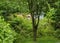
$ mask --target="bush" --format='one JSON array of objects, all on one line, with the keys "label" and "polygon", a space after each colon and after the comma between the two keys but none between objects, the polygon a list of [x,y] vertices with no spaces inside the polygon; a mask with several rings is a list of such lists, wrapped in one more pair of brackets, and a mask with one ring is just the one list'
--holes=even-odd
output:
[{"label": "bush", "polygon": [[11,29],[9,25],[11,24],[5,22],[3,18],[0,16],[0,43],[13,43],[14,39],[15,39],[16,33]]},{"label": "bush", "polygon": [[52,24],[50,22],[49,23],[47,18],[45,18],[41,20],[40,21],[38,29],[39,27],[38,32],[38,33],[40,37],[43,36],[53,36],[54,34],[54,27],[50,25]]},{"label": "bush", "polygon": [[55,37],[59,39],[60,39],[60,29],[57,29],[54,34]]},{"label": "bush", "polygon": [[[14,19],[10,22],[11,26],[15,29],[14,30],[20,34],[22,34],[23,32],[24,36],[25,36],[29,35],[32,31],[32,27],[31,20],[29,20],[26,18],[17,17],[13,18]],[[28,22],[29,22],[29,23],[28,24]]]}]

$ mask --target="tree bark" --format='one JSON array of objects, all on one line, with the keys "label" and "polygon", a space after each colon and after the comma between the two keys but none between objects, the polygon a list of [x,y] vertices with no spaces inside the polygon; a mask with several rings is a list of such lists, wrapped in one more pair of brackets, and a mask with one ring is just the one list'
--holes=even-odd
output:
[{"label": "tree bark", "polygon": [[33,41],[37,42],[35,41],[37,41],[36,37],[37,39],[37,29],[33,28]]}]

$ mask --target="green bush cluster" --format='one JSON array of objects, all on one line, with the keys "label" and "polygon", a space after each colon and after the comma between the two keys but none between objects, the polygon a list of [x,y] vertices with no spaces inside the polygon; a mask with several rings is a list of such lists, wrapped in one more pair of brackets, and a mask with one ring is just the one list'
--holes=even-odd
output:
[{"label": "green bush cluster", "polygon": [[[21,43],[25,41],[26,39],[31,38],[32,38],[32,33],[33,35],[32,31],[33,33],[32,28],[32,24],[31,20],[26,19],[28,18],[24,18],[18,17],[16,16],[15,18],[11,19],[10,23],[9,21],[11,28],[13,28],[14,29],[16,33],[18,33],[16,38],[18,39],[14,39],[16,40],[14,42],[16,43],[19,42],[17,43],[21,42]],[[24,39],[23,40],[23,38],[24,38]]]},{"label": "green bush cluster", "polygon": [[25,13],[29,11],[27,6],[27,2],[25,0],[23,3],[23,0],[2,0],[4,1],[1,0],[0,3],[0,15],[2,15],[6,21],[9,20],[9,16],[14,13]]},{"label": "green bush cluster", "polygon": [[26,19],[28,18],[15,17],[16,18],[12,18],[14,19],[9,22],[12,28],[14,28],[14,29],[17,33],[22,34],[23,32],[23,36],[27,36],[25,37],[29,36],[30,33],[31,35],[32,29],[32,24],[31,20]]},{"label": "green bush cluster", "polygon": [[55,31],[54,36],[59,39],[60,39],[60,29],[59,29]]},{"label": "green bush cluster", "polygon": [[11,29],[9,25],[11,24],[5,22],[3,18],[0,16],[0,43],[13,43],[14,39],[15,40],[16,33],[13,29],[12,31],[12,27]]},{"label": "green bush cluster", "polygon": [[6,0],[1,1],[3,0],[1,0],[0,3],[0,11],[4,11],[2,12],[7,14],[8,12],[8,14],[12,13],[21,12],[27,12],[28,10],[27,6],[27,2],[22,0],[18,1],[20,0],[10,0],[12,1]]}]

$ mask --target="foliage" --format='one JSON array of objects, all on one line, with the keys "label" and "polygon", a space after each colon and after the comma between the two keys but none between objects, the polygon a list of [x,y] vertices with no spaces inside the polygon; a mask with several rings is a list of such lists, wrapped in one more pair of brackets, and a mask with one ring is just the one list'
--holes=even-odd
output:
[{"label": "foliage", "polygon": [[7,24],[1,16],[0,15],[0,43],[13,43],[13,42],[15,38],[16,34],[10,27],[8,22]]},{"label": "foliage", "polygon": [[[60,0],[4,0],[0,0],[0,43],[32,43],[33,33],[33,31],[32,26],[33,28],[32,22],[33,20],[33,23],[37,23],[33,25],[35,25],[34,29],[35,27],[36,29],[36,24],[39,24],[38,27],[37,25],[38,29],[36,35],[37,33],[37,43],[56,43],[57,39],[60,41]],[[29,19],[27,17],[23,17],[26,16],[25,12],[26,13],[29,13],[26,15],[30,14],[30,12],[32,17]],[[44,19],[40,19],[41,14],[42,15],[41,11],[42,12],[46,15],[42,18]],[[22,16],[22,17],[20,16],[21,14]],[[40,23],[38,23],[39,20]],[[35,30],[34,30],[35,32],[37,31]],[[32,3],[30,2],[32,1]],[[34,19],[31,19],[32,18]]]},{"label": "foliage", "polygon": [[1,0],[0,3],[0,16],[1,14],[4,18],[4,20],[5,18],[7,22],[7,18],[9,20],[8,16],[12,15],[11,14],[19,12],[20,13],[24,13],[28,12],[27,2],[25,1],[19,0],[21,1],[17,0],[10,0],[12,1],[6,0],[1,1],[3,0]]},{"label": "foliage", "polygon": [[[54,27],[49,23],[47,18],[45,16],[44,19],[40,20],[39,26],[38,29],[39,27],[38,32],[38,37],[47,36],[53,36],[54,32]],[[50,21],[52,21],[51,19]]]},{"label": "foliage", "polygon": [[59,29],[57,30],[56,30],[54,35],[55,35],[56,38],[60,39],[60,29]]},{"label": "foliage", "polygon": [[[60,23],[60,7],[59,3],[60,5],[60,0],[55,0],[57,1],[54,1],[53,5],[55,6],[51,6],[52,4],[49,5],[56,10],[53,10],[55,11],[53,15],[51,16],[53,21],[55,21],[51,24],[54,26],[55,30],[59,29],[60,27],[59,28],[60,24],[59,21]],[[52,11],[52,12],[53,12],[54,11]]]}]

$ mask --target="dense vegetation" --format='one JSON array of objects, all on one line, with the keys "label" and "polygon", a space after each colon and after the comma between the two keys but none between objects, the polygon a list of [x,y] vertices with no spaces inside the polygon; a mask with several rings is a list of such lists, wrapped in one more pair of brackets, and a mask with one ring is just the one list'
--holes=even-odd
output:
[{"label": "dense vegetation", "polygon": [[[60,0],[0,0],[0,43],[34,43],[32,42],[41,43],[60,43]],[[29,15],[31,16],[28,16]]]}]

